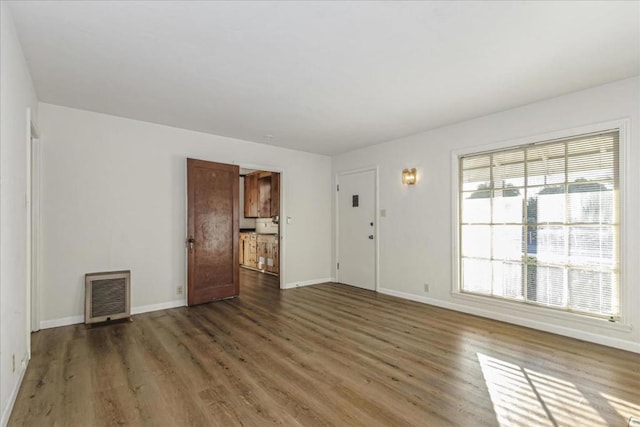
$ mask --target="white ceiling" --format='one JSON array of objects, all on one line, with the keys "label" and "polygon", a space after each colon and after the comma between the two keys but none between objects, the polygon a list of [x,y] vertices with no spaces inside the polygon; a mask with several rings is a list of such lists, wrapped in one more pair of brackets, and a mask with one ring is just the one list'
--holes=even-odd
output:
[{"label": "white ceiling", "polygon": [[332,155],[623,78],[640,75],[640,2],[179,2],[21,1],[10,4],[15,22],[40,101],[301,150]]}]

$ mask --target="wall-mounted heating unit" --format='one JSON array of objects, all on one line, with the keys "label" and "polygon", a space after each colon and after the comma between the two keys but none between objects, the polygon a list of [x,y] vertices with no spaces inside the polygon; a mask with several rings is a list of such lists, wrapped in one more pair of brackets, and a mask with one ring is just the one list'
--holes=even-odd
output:
[{"label": "wall-mounted heating unit", "polygon": [[130,271],[116,271],[112,272],[90,273],[85,275],[85,323],[89,324],[131,317],[130,316]]}]

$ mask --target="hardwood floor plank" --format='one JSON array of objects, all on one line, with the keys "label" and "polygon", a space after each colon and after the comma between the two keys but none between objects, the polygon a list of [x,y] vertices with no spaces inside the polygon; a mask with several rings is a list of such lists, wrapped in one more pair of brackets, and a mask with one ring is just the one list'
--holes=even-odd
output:
[{"label": "hardwood floor plank", "polygon": [[203,426],[263,425],[300,426],[352,425],[357,426],[593,426],[624,425],[630,415],[640,416],[640,355],[400,299],[348,286],[331,283],[284,291],[278,289],[277,278],[241,268],[241,297],[188,308],[173,309],[134,316],[134,321],[89,328],[79,325],[41,331],[32,335],[32,358],[8,425],[13,426],[110,426],[114,425]]}]

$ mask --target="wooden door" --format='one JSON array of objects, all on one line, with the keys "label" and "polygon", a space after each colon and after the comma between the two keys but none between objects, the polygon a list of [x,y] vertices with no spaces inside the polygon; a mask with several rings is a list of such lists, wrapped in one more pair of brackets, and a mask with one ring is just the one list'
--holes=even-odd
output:
[{"label": "wooden door", "polygon": [[188,223],[188,304],[193,305],[238,296],[239,292],[239,265],[238,248],[239,226],[239,166],[192,159],[187,159]]}]

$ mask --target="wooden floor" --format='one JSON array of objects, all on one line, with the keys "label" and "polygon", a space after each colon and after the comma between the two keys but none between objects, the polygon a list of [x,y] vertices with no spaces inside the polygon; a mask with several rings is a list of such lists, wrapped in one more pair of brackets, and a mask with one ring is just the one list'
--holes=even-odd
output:
[{"label": "wooden floor", "polygon": [[8,425],[15,426],[102,426],[125,425],[184,426],[346,425],[425,426],[625,426],[629,415],[640,415],[640,355],[403,300],[337,284],[325,284],[280,292],[273,277],[242,269],[240,298],[189,308],[172,309],[135,316],[133,321],[88,329],[81,325],[46,330],[33,334],[33,356]]}]

